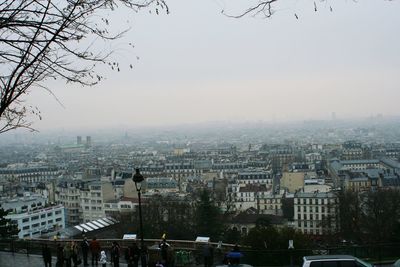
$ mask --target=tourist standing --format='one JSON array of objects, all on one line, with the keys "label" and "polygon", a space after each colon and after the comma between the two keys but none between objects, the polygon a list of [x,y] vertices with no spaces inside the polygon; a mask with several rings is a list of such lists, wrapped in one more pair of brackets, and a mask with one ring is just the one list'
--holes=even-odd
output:
[{"label": "tourist standing", "polygon": [[63,247],[58,242],[57,247],[57,253],[56,251],[57,255],[55,256],[57,256],[56,267],[63,267],[64,265],[64,260]]},{"label": "tourist standing", "polygon": [[107,257],[105,251],[103,251],[105,250],[101,251],[100,260],[101,265],[102,263],[102,267],[106,267],[107,261]]},{"label": "tourist standing", "polygon": [[87,262],[89,247],[89,243],[86,237],[85,236],[81,244],[83,260],[84,266],[88,266],[88,260]]},{"label": "tourist standing", "polygon": [[138,267],[139,258],[139,249],[135,241],[131,246],[130,245],[126,251],[126,253],[125,258],[128,265],[128,267]]},{"label": "tourist standing", "polygon": [[112,262],[114,267],[119,267],[120,248],[119,244],[115,241],[114,241],[111,248],[111,260]]},{"label": "tourist standing", "polygon": [[66,242],[65,247],[64,245],[63,253],[66,266],[65,264],[66,267],[71,267],[71,261],[72,257],[71,244],[70,242]]},{"label": "tourist standing", "polygon": [[51,263],[52,259],[51,251],[47,244],[44,244],[42,248],[42,253],[45,266],[46,267],[51,267]]},{"label": "tourist standing", "polygon": [[164,237],[162,241],[159,245],[159,247],[161,251],[161,257],[163,261],[164,266],[167,267],[168,267],[169,260],[168,257],[168,250],[170,245],[167,243],[165,238]]},{"label": "tourist standing", "polygon": [[90,247],[91,254],[92,258],[92,265],[94,265],[98,266],[99,257],[100,251],[101,249],[100,244],[97,240],[95,236],[90,243],[89,247]]}]

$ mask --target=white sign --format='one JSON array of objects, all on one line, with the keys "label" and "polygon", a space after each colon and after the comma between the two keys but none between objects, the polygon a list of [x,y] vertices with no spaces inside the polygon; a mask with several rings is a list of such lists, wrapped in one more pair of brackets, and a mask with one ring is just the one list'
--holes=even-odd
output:
[{"label": "white sign", "polygon": [[289,244],[288,249],[294,249],[294,247],[293,240],[289,240]]},{"label": "white sign", "polygon": [[136,234],[124,234],[123,236],[123,240],[136,240],[137,236]]},{"label": "white sign", "polygon": [[210,238],[208,237],[202,237],[198,236],[195,241],[196,242],[201,242],[206,243],[210,241]]}]

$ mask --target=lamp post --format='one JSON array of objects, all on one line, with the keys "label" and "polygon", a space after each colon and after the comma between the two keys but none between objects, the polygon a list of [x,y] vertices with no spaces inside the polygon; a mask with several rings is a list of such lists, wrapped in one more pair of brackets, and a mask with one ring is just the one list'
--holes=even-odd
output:
[{"label": "lamp post", "polygon": [[140,247],[141,257],[141,266],[143,267],[147,267],[146,253],[144,244],[143,229],[142,215],[141,202],[141,194],[142,184],[141,184],[144,179],[143,175],[141,175],[139,170],[140,169],[136,168],[135,173],[132,178],[134,183],[135,183],[135,187],[138,193],[139,207],[139,212],[140,228],[141,248]]}]

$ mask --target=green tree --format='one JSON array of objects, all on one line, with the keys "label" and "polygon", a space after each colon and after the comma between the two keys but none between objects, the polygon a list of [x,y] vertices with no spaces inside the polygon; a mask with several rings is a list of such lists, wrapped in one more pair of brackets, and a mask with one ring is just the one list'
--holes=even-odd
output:
[{"label": "green tree", "polygon": [[13,224],[11,219],[6,218],[9,213],[9,211],[7,211],[2,208],[0,208],[0,235],[1,239],[7,239],[15,237],[19,232],[19,230],[16,224]]},{"label": "green tree", "polygon": [[223,235],[222,241],[226,243],[234,244],[239,243],[240,243],[241,238],[241,234],[236,228],[230,229],[226,229]]},{"label": "green tree", "polygon": [[249,232],[247,236],[243,240],[244,244],[249,246],[253,249],[261,250],[270,249],[287,249],[289,240],[293,240],[295,245],[296,249],[301,249],[310,247],[311,243],[312,243],[309,237],[301,232],[289,227],[278,228],[274,226],[270,225],[256,225],[256,227],[252,228]]},{"label": "green tree", "polygon": [[372,243],[398,241],[399,237],[396,235],[399,231],[400,223],[400,190],[386,189],[384,190],[371,191],[364,195],[363,208],[363,222],[362,227],[364,231],[366,241]]},{"label": "green tree", "polygon": [[222,235],[224,227],[222,221],[222,214],[220,210],[216,205],[214,201],[211,199],[210,194],[207,190],[202,190],[199,195],[197,201],[195,205],[195,231],[197,236],[207,236],[214,240],[218,240]]},{"label": "green tree", "polygon": [[339,205],[338,212],[339,210],[339,231],[341,238],[350,241],[360,242],[362,238],[362,233],[361,228],[363,223],[362,216],[361,202],[359,194],[355,192],[347,190],[343,190],[338,193]]},{"label": "green tree", "polygon": [[[146,238],[159,238],[166,232],[168,239],[185,239],[192,240],[194,237],[194,232],[193,227],[194,223],[193,216],[193,209],[189,201],[169,197],[155,196],[146,200],[146,206],[142,209],[144,230]],[[137,226],[139,223],[139,219],[136,215]]]},{"label": "green tree", "polygon": [[294,198],[284,198],[286,197],[282,198],[282,207],[283,217],[290,221],[293,221],[294,215]]}]

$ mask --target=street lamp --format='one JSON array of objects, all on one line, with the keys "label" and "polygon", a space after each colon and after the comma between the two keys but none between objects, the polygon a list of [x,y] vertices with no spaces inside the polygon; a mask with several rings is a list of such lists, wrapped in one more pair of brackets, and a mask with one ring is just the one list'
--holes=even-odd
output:
[{"label": "street lamp", "polygon": [[138,193],[139,207],[139,213],[140,227],[141,247],[140,252],[141,250],[141,266],[143,267],[147,267],[146,254],[144,243],[143,230],[142,214],[141,203],[141,195],[142,183],[144,179],[143,175],[141,175],[139,170],[140,169],[136,168],[135,173],[132,178],[133,182],[135,183],[135,187]]}]

